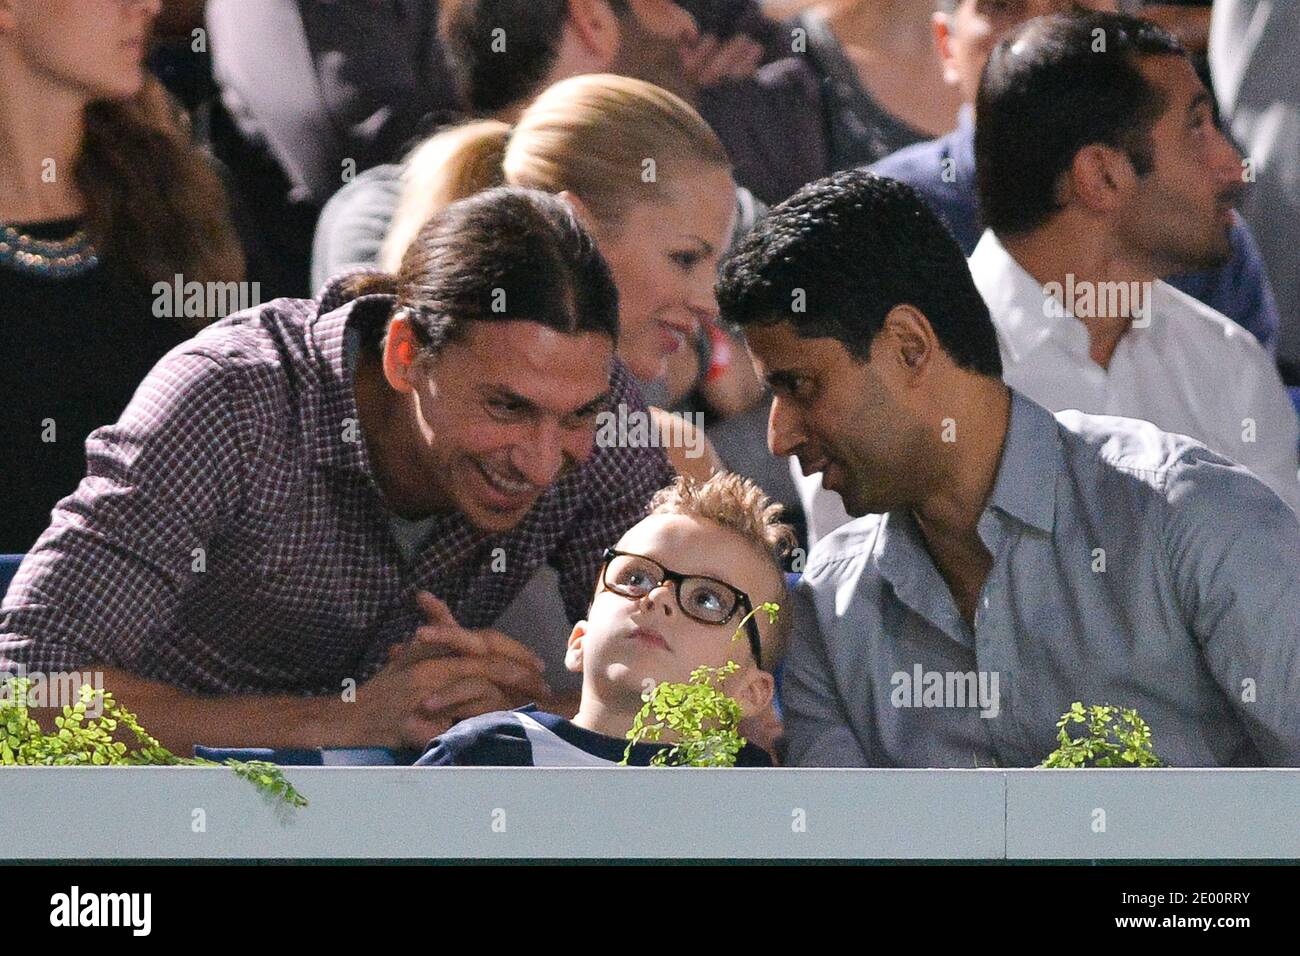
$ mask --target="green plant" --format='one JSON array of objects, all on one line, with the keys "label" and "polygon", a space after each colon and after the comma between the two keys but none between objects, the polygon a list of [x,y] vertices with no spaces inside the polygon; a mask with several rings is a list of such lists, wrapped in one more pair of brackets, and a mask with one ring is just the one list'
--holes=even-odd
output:
[{"label": "green plant", "polygon": [[[1038,766],[1045,768],[1114,767],[1160,767],[1164,765],[1153,749],[1151,729],[1135,710],[1107,704],[1085,706],[1080,702],[1074,702],[1071,707],[1057,722],[1059,747]],[[1086,724],[1087,737],[1071,737],[1068,727],[1072,724]]]},{"label": "green plant", "polygon": [[[743,714],[740,704],[721,690],[720,685],[740,667],[735,661],[729,661],[718,669],[706,666],[694,669],[686,683],[662,682],[641,696],[644,703],[627,735],[629,741],[621,765],[628,765],[634,744],[663,742],[666,734],[672,735],[673,745],[656,752],[649,764],[656,767],[673,766],[720,767],[734,766],[736,757],[747,741],[737,731]],[[767,601],[741,619],[732,640],[739,640],[748,621],[760,611],[768,613],[770,624],[775,622],[780,605]]]},{"label": "green plant", "polygon": [[[134,714],[126,710],[105,690],[82,685],[76,705],[63,707],[61,716],[55,718],[56,731],[47,735],[30,714],[28,706],[29,678],[9,677],[0,687],[0,764],[8,766],[124,765],[131,766],[156,765],[225,766],[252,783],[266,795],[291,807],[306,807],[307,801],[285,778],[278,766],[262,761],[226,760],[223,764],[200,758],[184,758],[174,755],[143,729]],[[131,732],[137,742],[133,748],[114,737],[120,727]],[[88,716],[88,710],[98,699],[97,716]]]}]

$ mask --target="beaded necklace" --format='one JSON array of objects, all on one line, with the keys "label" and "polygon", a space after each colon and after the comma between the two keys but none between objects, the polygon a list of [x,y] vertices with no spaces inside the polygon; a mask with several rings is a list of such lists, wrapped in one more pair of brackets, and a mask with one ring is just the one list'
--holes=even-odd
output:
[{"label": "beaded necklace", "polygon": [[96,249],[85,229],[80,229],[64,240],[44,240],[24,234],[12,226],[0,222],[0,266],[28,274],[47,278],[60,279],[81,275],[97,267],[100,260]]}]

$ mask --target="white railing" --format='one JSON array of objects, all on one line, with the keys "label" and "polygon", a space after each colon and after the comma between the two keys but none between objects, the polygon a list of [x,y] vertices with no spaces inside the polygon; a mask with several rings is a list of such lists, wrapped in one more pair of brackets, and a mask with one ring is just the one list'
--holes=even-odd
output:
[{"label": "white railing", "polygon": [[311,805],[285,812],[224,768],[0,768],[0,826],[6,859],[369,858],[539,858],[1184,859],[1300,859],[1300,770],[954,770],[394,768],[294,767],[285,772]]}]

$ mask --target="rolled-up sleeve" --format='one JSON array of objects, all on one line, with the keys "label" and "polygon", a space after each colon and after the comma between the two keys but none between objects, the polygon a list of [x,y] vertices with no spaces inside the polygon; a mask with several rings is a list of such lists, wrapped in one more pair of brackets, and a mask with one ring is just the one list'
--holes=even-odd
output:
[{"label": "rolled-up sleeve", "polygon": [[241,408],[247,396],[235,381],[238,371],[225,368],[217,357],[184,346],[165,357],[147,376],[118,422],[96,430],[86,440],[87,474],[75,492],[56,506],[51,523],[24,561],[0,609],[0,668],[21,665],[29,671],[59,672],[91,664],[122,666],[135,657],[149,634],[172,618],[180,596],[204,565],[204,548],[240,506],[246,462],[240,427]]}]

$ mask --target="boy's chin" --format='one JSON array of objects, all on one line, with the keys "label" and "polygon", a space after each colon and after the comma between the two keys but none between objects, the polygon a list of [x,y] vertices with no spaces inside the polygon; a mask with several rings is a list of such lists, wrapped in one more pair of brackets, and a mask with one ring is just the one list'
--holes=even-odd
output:
[{"label": "boy's chin", "polygon": [[651,662],[633,661],[610,663],[600,669],[601,683],[605,685],[607,692],[636,701],[639,706],[643,694],[653,690],[662,681],[683,681],[687,679],[671,672],[672,668],[655,668]]}]

